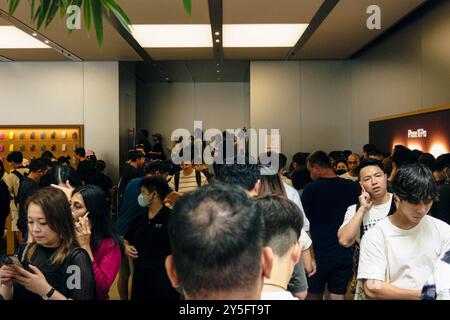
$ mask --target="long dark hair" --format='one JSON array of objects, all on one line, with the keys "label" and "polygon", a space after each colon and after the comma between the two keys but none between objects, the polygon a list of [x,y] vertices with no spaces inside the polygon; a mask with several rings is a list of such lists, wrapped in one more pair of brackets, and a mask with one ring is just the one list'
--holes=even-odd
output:
[{"label": "long dark hair", "polygon": [[94,250],[98,249],[101,240],[104,239],[109,238],[113,239],[114,243],[122,247],[121,239],[111,219],[109,207],[106,196],[102,189],[95,185],[87,185],[75,190],[73,194],[78,193],[82,196],[85,205],[89,213],[89,218],[91,225],[91,245]]},{"label": "long dark hair", "polygon": [[[45,187],[32,194],[27,200],[25,207],[25,211],[28,212],[29,205],[32,203],[40,207],[44,213],[47,223],[51,230],[59,234],[61,238],[61,243],[59,247],[51,257],[50,259],[52,264],[62,264],[66,258],[70,255],[75,239],[75,235],[73,217],[67,197],[62,191],[51,187]],[[28,249],[26,256],[26,260],[32,264],[31,258],[36,248],[36,242],[33,242]]]}]

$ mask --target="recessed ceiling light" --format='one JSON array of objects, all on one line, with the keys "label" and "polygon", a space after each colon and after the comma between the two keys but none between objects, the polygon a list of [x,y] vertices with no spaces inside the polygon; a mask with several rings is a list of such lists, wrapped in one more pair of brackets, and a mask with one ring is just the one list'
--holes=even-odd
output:
[{"label": "recessed ceiling light", "polygon": [[307,28],[308,24],[223,24],[223,47],[293,47]]},{"label": "recessed ceiling light", "polygon": [[49,40],[47,40],[43,41],[47,44],[49,43]]},{"label": "recessed ceiling light", "polygon": [[35,38],[29,34],[13,26],[0,26],[0,48],[5,49],[13,49],[36,48],[50,48],[49,46],[43,43]]},{"label": "recessed ceiling light", "polygon": [[211,35],[211,26],[208,24],[179,24],[175,25],[167,24],[157,24],[151,25],[137,24],[131,26],[133,31],[133,36],[143,48],[177,48],[212,47],[213,45]]},{"label": "recessed ceiling light", "polygon": [[37,33],[36,34],[35,32],[31,34],[35,37],[37,36]]},{"label": "recessed ceiling light", "polygon": [[218,39],[214,40],[218,43],[220,42],[220,39]]},{"label": "recessed ceiling light", "polygon": [[216,36],[220,35],[220,32],[216,31],[215,34]]},{"label": "recessed ceiling light", "polygon": [[216,70],[217,73],[221,72],[219,71],[221,70]]},{"label": "recessed ceiling light", "polygon": [[217,66],[220,66],[220,63],[217,63]]}]

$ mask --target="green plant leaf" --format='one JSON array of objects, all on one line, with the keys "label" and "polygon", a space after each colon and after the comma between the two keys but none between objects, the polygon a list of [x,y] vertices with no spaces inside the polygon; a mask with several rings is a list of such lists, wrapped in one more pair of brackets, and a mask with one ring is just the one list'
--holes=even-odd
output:
[{"label": "green plant leaf", "polygon": [[116,17],[124,28],[129,32],[131,33],[131,31],[130,26],[131,22],[129,18],[123,10],[115,1],[116,0],[102,0],[103,5],[111,10]]},{"label": "green plant leaf", "polygon": [[[84,24],[86,28],[87,31],[90,31],[91,25],[91,2],[92,0],[85,0],[83,4],[84,14]],[[95,1],[97,0],[94,0]]]},{"label": "green plant leaf", "polygon": [[38,14],[37,29],[39,30],[43,23],[44,23],[45,19],[46,16],[50,6],[50,0],[41,0],[41,4],[37,12]]},{"label": "green plant leaf", "polygon": [[30,16],[30,20],[32,20],[35,12],[35,0],[31,0],[30,3],[31,11]]},{"label": "green plant leaf", "polygon": [[60,17],[62,18],[66,15],[67,9],[70,4],[69,0],[61,0],[60,9],[59,7]]},{"label": "green plant leaf", "polygon": [[103,8],[101,3],[102,2],[97,0],[95,1],[91,1],[92,14],[94,22],[94,24],[96,32],[97,40],[100,46],[102,46],[103,38],[103,18],[102,14]]},{"label": "green plant leaf", "polygon": [[8,10],[10,15],[13,15],[17,8],[20,2],[20,0],[9,0],[9,6]]},{"label": "green plant leaf", "polygon": [[58,10],[59,6],[60,5],[59,0],[53,0],[50,5],[47,16],[45,22],[45,27],[47,27],[54,18]]},{"label": "green plant leaf", "polygon": [[183,0],[183,3],[185,11],[191,16],[192,16],[192,5],[191,0]]}]

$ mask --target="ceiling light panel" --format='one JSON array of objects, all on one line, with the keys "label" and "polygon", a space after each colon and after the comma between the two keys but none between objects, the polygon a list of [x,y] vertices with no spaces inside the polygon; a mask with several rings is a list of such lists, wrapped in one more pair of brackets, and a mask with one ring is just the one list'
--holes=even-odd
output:
[{"label": "ceiling light panel", "polygon": [[212,47],[213,45],[211,34],[211,26],[208,24],[178,24],[174,25],[168,24],[157,24],[153,25],[132,25],[133,36],[143,48],[187,48]]},{"label": "ceiling light panel", "polygon": [[34,37],[19,29],[13,26],[0,26],[0,49],[25,49],[34,48],[32,49],[41,48],[50,48],[49,46],[43,43]]},{"label": "ceiling light panel", "polygon": [[308,24],[223,24],[223,47],[242,47],[246,48],[253,47],[293,47],[307,28]]}]

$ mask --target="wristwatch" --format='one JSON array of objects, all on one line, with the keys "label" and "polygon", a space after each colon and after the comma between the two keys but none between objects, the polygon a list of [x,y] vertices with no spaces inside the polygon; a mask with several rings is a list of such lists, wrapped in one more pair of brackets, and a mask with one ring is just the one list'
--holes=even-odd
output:
[{"label": "wristwatch", "polygon": [[52,287],[48,293],[44,296],[41,297],[45,300],[49,300],[53,295],[56,290],[56,289]]}]

